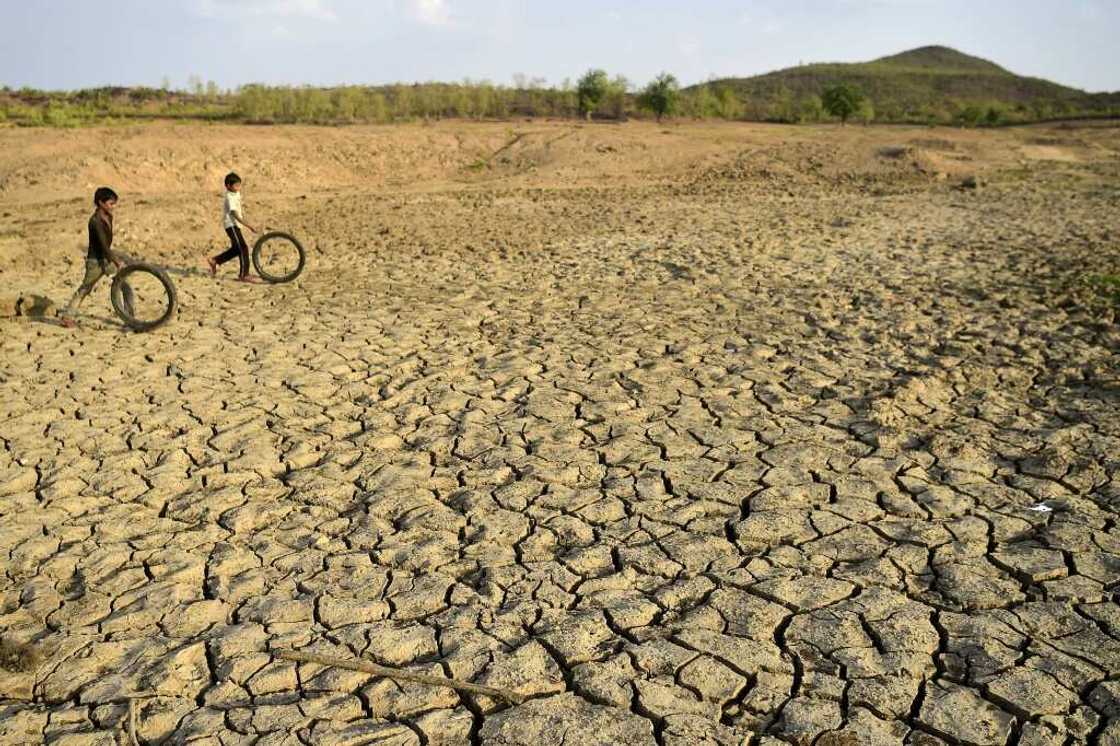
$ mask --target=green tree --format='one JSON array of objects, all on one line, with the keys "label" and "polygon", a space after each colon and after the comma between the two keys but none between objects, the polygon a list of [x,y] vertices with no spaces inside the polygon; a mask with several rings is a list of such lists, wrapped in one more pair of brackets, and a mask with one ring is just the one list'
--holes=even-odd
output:
[{"label": "green tree", "polygon": [[769,108],[769,112],[767,119],[774,121],[785,123],[794,123],[797,119],[797,115],[792,91],[784,85],[779,85],[773,95],[773,99]]},{"label": "green tree", "polygon": [[870,99],[865,98],[861,100],[856,113],[857,118],[862,124],[867,125],[871,124],[875,118],[875,111]]},{"label": "green tree", "polygon": [[810,94],[803,97],[798,101],[797,110],[798,120],[802,122],[807,122],[814,123],[819,122],[824,118],[825,112],[823,103],[820,97],[814,94]]},{"label": "green tree", "polygon": [[578,110],[578,93],[572,84],[570,78],[565,78],[562,83],[560,93],[560,104],[562,107],[564,115],[571,116]]},{"label": "green tree", "polygon": [[842,123],[846,123],[851,116],[859,111],[863,96],[861,92],[855,88],[844,84],[839,84],[828,88],[823,92],[822,101],[825,110],[831,115],[840,118]]},{"label": "green tree", "polygon": [[577,81],[577,92],[580,111],[590,120],[591,116],[607,93],[610,85],[609,79],[606,72],[601,69],[590,69]]},{"label": "green tree", "polygon": [[1042,121],[1051,117],[1053,109],[1049,101],[1040,100],[1033,103],[1032,108],[1032,113],[1035,119]]},{"label": "green tree", "polygon": [[704,119],[719,116],[720,106],[720,101],[707,82],[693,89],[687,99],[681,102],[680,107],[687,116]]},{"label": "green tree", "polygon": [[659,75],[644,88],[639,98],[639,105],[653,113],[659,123],[666,116],[670,116],[677,111],[679,99],[679,84],[676,78],[671,74],[664,72]]},{"label": "green tree", "polygon": [[607,109],[614,118],[621,120],[625,119],[626,115],[626,110],[627,94],[631,87],[630,82],[623,75],[617,75],[610,83],[605,97],[607,105]]},{"label": "green tree", "polygon": [[980,123],[984,116],[985,112],[978,106],[974,104],[965,107],[957,114],[956,118],[959,123],[965,126],[975,127]]},{"label": "green tree", "polygon": [[413,113],[413,95],[412,86],[405,84],[397,84],[391,87],[392,95],[392,106],[393,104],[392,118],[397,119],[408,119],[412,117]]},{"label": "green tree", "polygon": [[473,85],[471,90],[473,99],[472,106],[476,117],[480,119],[488,116],[499,117],[504,116],[503,106],[498,93],[494,86],[487,81],[482,81]]},{"label": "green tree", "polygon": [[346,121],[353,121],[358,118],[361,105],[362,95],[358,88],[350,86],[334,89],[331,93],[331,103],[334,118]]},{"label": "green tree", "polygon": [[273,102],[271,92],[263,86],[258,84],[250,84],[240,88],[237,95],[235,109],[238,115],[250,121],[263,121],[273,119],[277,113]]},{"label": "green tree", "polygon": [[390,120],[390,116],[385,96],[380,92],[375,91],[369,94],[363,108],[364,117],[373,121],[382,123]]},{"label": "green tree", "polygon": [[740,118],[743,114],[743,104],[731,87],[727,86],[720,86],[716,95],[718,100],[719,116],[726,120],[735,120]]}]

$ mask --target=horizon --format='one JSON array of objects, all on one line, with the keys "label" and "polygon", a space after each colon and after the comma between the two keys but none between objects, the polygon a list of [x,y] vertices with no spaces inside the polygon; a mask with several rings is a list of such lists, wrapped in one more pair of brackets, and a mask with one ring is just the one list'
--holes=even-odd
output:
[{"label": "horizon", "polygon": [[[943,46],[993,62],[1015,74],[1044,79],[1093,93],[1120,91],[1120,53],[1112,38],[1120,22],[1120,8],[1085,0],[1064,11],[1034,0],[1024,3],[996,0],[979,7],[961,0],[802,0],[792,3],[709,0],[685,11],[666,0],[650,0],[639,13],[620,0],[605,3],[577,0],[566,11],[512,0],[370,0],[190,0],[180,8],[155,7],[139,0],[123,0],[106,9],[70,0],[59,0],[46,7],[27,5],[11,8],[0,46],[1,86],[60,91],[109,86],[187,89],[195,79],[229,91],[250,83],[319,87],[484,81],[509,87],[519,80],[556,88],[595,67],[640,86],[664,70],[687,86],[718,78],[747,78],[805,64],[865,62],[922,47]],[[105,25],[104,43],[87,31],[99,23]]]}]

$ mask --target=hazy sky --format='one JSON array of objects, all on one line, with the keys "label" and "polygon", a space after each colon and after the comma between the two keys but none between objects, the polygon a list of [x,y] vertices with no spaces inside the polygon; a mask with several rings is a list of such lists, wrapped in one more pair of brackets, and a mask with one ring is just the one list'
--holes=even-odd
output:
[{"label": "hazy sky", "polygon": [[1015,72],[1047,78],[1092,91],[1120,89],[1120,0],[441,0],[0,0],[0,85],[64,89],[112,84],[159,86],[165,77],[176,87],[184,87],[191,74],[228,88],[250,82],[328,84],[477,79],[509,84],[517,73],[558,83],[595,65],[641,84],[665,69],[688,84],[716,76],[746,76],[811,61],[861,61],[927,44],[943,44],[993,61]]}]

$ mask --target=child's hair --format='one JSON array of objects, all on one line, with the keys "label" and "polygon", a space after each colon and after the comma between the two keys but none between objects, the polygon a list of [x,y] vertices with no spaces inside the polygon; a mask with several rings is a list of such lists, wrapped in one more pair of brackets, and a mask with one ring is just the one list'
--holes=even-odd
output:
[{"label": "child's hair", "polygon": [[226,175],[224,182],[227,189],[238,183],[242,181],[241,177],[235,172],[231,172]]},{"label": "child's hair", "polygon": [[111,201],[118,201],[118,196],[114,190],[106,186],[102,186],[95,190],[93,199],[94,205],[97,206],[104,202]]}]

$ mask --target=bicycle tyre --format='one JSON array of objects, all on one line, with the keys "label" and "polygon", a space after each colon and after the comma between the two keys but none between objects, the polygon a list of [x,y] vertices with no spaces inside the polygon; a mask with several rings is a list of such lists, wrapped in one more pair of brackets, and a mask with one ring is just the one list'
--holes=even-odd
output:
[{"label": "bicycle tyre", "polygon": [[[134,263],[125,266],[117,272],[113,279],[110,296],[113,309],[126,325],[136,331],[150,331],[166,323],[174,314],[177,308],[177,295],[176,290],[170,278],[163,269],[146,263]],[[133,315],[132,303],[128,300],[132,290],[127,285],[127,277],[137,273],[145,273],[154,276],[162,285],[167,297],[167,305],[162,315],[157,319],[149,321],[138,319]]]},{"label": "bicycle tyre", "polygon": [[[271,283],[285,283],[296,279],[301,273],[305,265],[306,259],[305,251],[301,244],[294,236],[285,232],[273,231],[261,235],[254,244],[252,255],[252,262],[259,276]],[[265,269],[261,260],[261,250],[265,243],[271,240],[281,240],[289,242],[295,247],[298,255],[298,264],[291,272],[282,275],[274,274]]]}]

